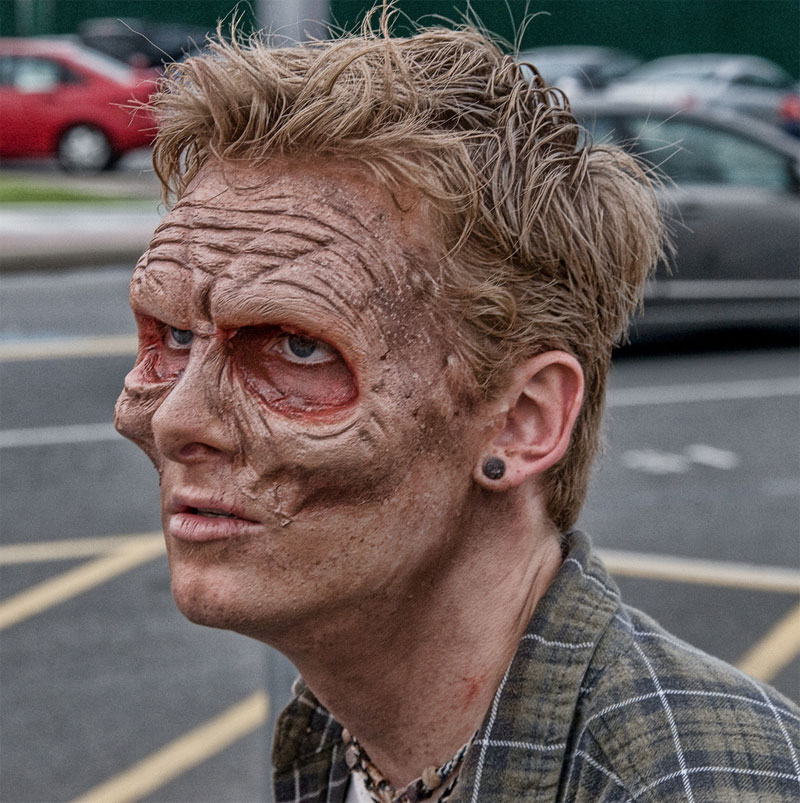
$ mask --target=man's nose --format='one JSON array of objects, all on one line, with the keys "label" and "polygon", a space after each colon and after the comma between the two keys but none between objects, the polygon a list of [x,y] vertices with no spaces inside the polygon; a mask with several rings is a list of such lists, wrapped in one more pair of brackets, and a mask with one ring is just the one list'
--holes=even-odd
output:
[{"label": "man's nose", "polygon": [[235,451],[236,443],[226,412],[230,410],[230,405],[225,402],[229,396],[224,385],[230,381],[221,355],[213,354],[213,346],[195,350],[193,345],[192,354],[185,370],[152,417],[152,430],[156,448],[167,459],[183,463],[197,462],[218,456],[229,455]]}]

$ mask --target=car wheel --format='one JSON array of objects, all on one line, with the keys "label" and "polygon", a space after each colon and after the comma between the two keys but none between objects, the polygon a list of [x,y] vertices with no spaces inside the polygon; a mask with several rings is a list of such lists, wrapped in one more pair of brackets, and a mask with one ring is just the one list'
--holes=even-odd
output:
[{"label": "car wheel", "polygon": [[114,156],[111,145],[106,135],[99,129],[90,125],[83,124],[74,126],[63,133],[58,143],[58,160],[63,169],[70,172],[99,172],[110,166],[114,160]]}]

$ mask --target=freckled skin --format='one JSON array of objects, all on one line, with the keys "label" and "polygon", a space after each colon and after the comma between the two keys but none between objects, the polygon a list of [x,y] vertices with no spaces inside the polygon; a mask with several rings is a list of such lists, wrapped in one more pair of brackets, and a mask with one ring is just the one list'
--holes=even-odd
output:
[{"label": "freckled skin", "polygon": [[[209,165],[158,228],[131,281],[131,303],[139,323],[140,352],[117,405],[116,426],[148,453],[160,473],[163,514],[174,594],[181,610],[193,621],[236,630],[280,646],[291,628],[346,616],[348,609],[426,582],[453,549],[454,525],[468,505],[478,438],[464,436],[472,425],[463,417],[465,372],[449,344],[457,342],[429,275],[436,275],[438,257],[430,244],[423,207],[418,201],[398,206],[388,194],[350,168],[273,162],[256,175]],[[169,536],[170,500],[185,492],[211,494],[257,524],[252,533],[233,539],[192,544]],[[319,340],[335,357],[320,366],[296,364],[284,358],[288,333]],[[169,339],[174,330],[194,333],[188,348]]]}]

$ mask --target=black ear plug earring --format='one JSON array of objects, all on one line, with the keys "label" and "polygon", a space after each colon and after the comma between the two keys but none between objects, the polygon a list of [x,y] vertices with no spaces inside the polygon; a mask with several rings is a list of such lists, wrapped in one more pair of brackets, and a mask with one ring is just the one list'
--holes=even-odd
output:
[{"label": "black ear plug earring", "polygon": [[497,457],[492,456],[485,460],[482,466],[482,471],[486,477],[492,480],[500,479],[504,474],[506,469],[504,461]]}]

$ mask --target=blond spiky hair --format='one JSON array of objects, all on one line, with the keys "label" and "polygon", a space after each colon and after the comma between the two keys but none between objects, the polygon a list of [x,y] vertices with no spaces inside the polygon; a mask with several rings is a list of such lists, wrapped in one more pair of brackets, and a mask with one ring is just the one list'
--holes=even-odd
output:
[{"label": "blond spiky hair", "polygon": [[563,349],[578,357],[586,377],[586,396],[568,451],[545,477],[548,514],[563,533],[573,526],[585,498],[590,467],[598,447],[607,373],[613,345],[624,336],[630,316],[641,300],[644,283],[662,252],[663,232],[652,183],[637,161],[614,146],[585,144],[562,92],[546,86],[537,73],[528,81],[516,62],[476,28],[427,28],[403,39],[390,36],[390,12],[383,8],[377,32],[367,18],[360,32],[296,47],[273,49],[256,37],[243,42],[218,36],[204,54],[169,69],[152,104],[159,124],[153,161],[167,193],[179,198],[206,161],[213,157],[258,165],[278,155],[340,159],[360,165],[390,187],[414,187],[424,194],[438,213],[437,229],[445,252],[439,288],[452,306],[464,332],[460,349],[484,393],[490,396],[514,363],[546,350]]}]

